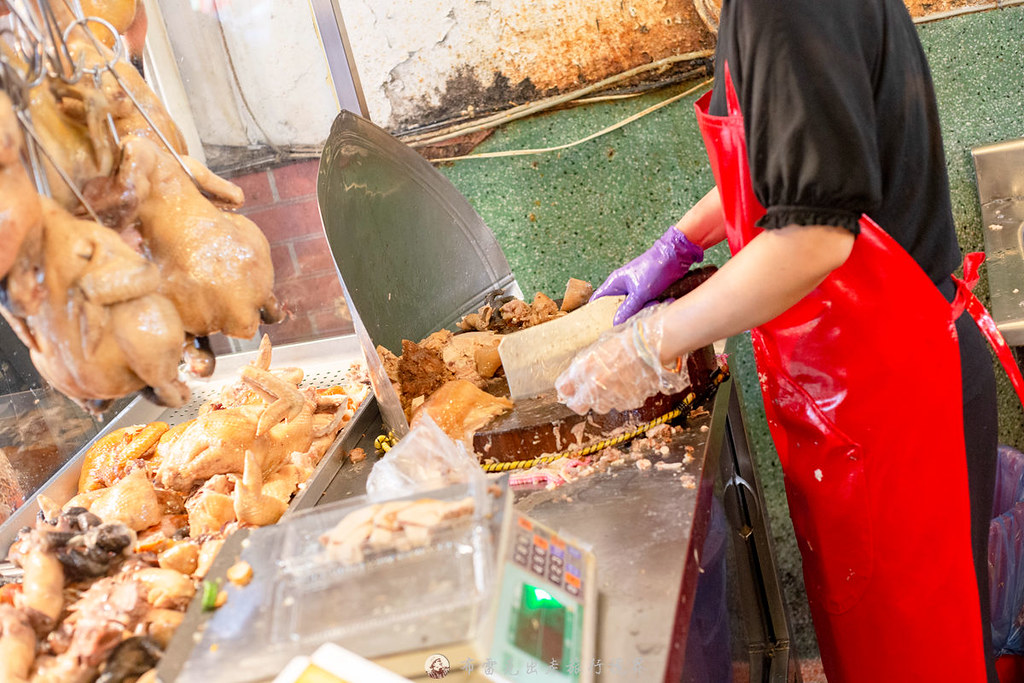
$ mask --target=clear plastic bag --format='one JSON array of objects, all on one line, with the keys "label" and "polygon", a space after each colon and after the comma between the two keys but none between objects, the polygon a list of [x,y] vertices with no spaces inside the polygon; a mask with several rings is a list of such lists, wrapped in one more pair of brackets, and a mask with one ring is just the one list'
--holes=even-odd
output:
[{"label": "clear plastic bag", "polygon": [[994,518],[1010,510],[1016,503],[1021,502],[1024,497],[1024,453],[1008,446],[999,445],[992,517]]},{"label": "clear plastic bag", "polygon": [[991,603],[993,648],[997,654],[1024,654],[1024,622],[1022,612],[1024,608],[1024,503],[1017,503],[1013,508],[992,520],[990,525],[989,546],[989,574]]},{"label": "clear plastic bag", "polygon": [[379,501],[442,488],[454,484],[472,484],[480,486],[486,483],[486,477],[479,465],[477,458],[466,450],[465,446],[452,440],[430,418],[418,422],[383,459],[375,464],[367,479],[366,489],[368,498],[372,501]]},{"label": "clear plastic bag", "polygon": [[997,654],[1024,654],[1024,453],[1005,445],[999,446],[993,502],[993,518],[990,524],[988,556],[993,647]]}]

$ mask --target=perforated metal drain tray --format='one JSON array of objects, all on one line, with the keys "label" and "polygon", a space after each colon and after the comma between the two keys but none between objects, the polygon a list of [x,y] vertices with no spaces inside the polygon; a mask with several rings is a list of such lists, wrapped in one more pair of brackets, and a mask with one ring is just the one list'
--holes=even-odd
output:
[{"label": "perforated metal drain tray", "polygon": [[[37,492],[60,504],[64,504],[76,494],[84,454],[99,439],[111,431],[131,425],[162,421],[172,426],[194,418],[203,403],[218,393],[223,386],[238,379],[240,368],[257,356],[255,351],[219,356],[213,377],[205,379],[192,379],[188,382],[193,395],[190,402],[179,408],[169,409],[156,405],[141,397],[135,399],[89,442]],[[354,364],[364,365],[362,351],[354,334],[273,348],[271,368],[300,367],[304,372],[303,386],[327,387],[351,379],[350,370]],[[348,434],[359,430],[370,411],[376,417],[377,410],[371,394],[331,446],[303,489],[291,502],[289,512],[313,505],[341,467],[349,448],[345,447]],[[19,529],[34,523],[38,508],[34,500],[29,500],[0,527],[0,559],[5,556]]]}]

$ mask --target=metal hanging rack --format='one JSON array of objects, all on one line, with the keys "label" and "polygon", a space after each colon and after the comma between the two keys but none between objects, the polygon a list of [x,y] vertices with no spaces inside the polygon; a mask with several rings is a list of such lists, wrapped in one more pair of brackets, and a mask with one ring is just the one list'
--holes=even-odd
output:
[{"label": "metal hanging rack", "polygon": [[[85,15],[78,0],[52,0],[63,4],[75,19],[62,28],[50,0],[27,0],[23,3],[0,0],[0,6],[9,10],[11,26],[0,29],[0,38],[8,49],[0,50],[0,85],[10,96],[23,131],[31,144],[26,145],[29,166],[38,191],[48,196],[52,194],[41,157],[45,157],[93,220],[102,222],[69,175],[56,161],[54,153],[46,149],[34,127],[28,105],[30,90],[41,85],[48,79],[56,79],[67,85],[76,85],[84,77],[92,77],[95,88],[100,88],[104,74],[109,74],[141,115],[164,147],[198,188],[202,189],[194,175],[167,137],[139,102],[115,67],[125,54],[123,40],[111,23],[99,17]],[[74,31],[81,31],[99,55],[103,55],[103,46],[91,28],[97,25],[107,31],[112,39],[111,57],[94,66],[86,66],[84,54],[75,59],[68,41]],[[116,145],[121,145],[112,117],[108,111],[106,117],[109,131]]]}]

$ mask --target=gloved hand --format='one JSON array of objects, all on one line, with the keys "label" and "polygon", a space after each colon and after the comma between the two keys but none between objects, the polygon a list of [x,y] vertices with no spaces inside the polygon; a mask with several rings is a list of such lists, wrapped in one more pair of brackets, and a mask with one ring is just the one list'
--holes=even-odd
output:
[{"label": "gloved hand", "polygon": [[596,342],[579,352],[569,367],[557,378],[555,385],[560,401],[579,414],[592,410],[598,413],[606,413],[613,409],[620,410],[634,409],[642,405],[647,398],[658,392],[670,395],[681,391],[690,384],[685,359],[680,359],[677,367],[668,368],[659,363],[659,351],[663,337],[663,316],[659,314],[669,304],[659,304],[645,309],[626,323],[605,332]]},{"label": "gloved hand", "polygon": [[637,313],[649,302],[656,298],[686,273],[693,264],[703,260],[703,249],[689,240],[684,234],[672,226],[644,253],[613,272],[594,293],[591,300],[604,296],[624,294],[628,296],[619,307],[613,320],[614,324],[618,325]]}]

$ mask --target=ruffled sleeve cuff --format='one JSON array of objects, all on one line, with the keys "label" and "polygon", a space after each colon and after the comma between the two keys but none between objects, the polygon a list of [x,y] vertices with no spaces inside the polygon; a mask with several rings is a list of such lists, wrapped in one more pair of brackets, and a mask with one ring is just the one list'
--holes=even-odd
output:
[{"label": "ruffled sleeve cuff", "polygon": [[779,229],[791,224],[804,225],[827,225],[845,228],[855,235],[859,235],[860,229],[859,221],[861,213],[841,210],[787,206],[776,206],[768,209],[765,215],[757,221],[756,225],[765,229]]}]

